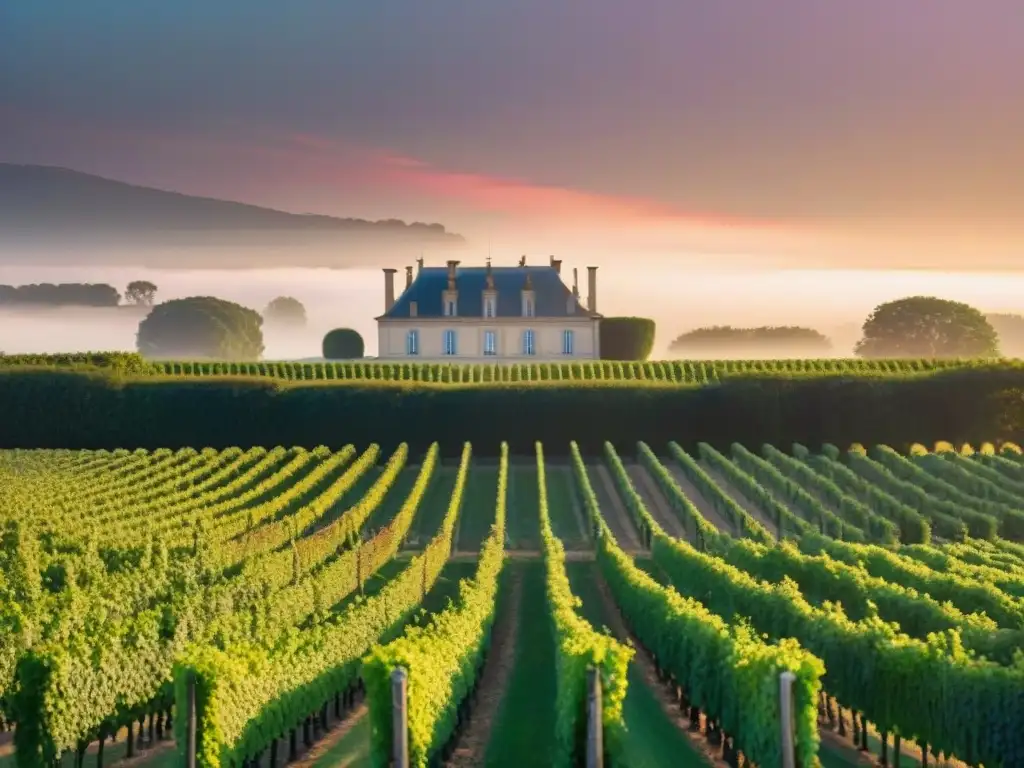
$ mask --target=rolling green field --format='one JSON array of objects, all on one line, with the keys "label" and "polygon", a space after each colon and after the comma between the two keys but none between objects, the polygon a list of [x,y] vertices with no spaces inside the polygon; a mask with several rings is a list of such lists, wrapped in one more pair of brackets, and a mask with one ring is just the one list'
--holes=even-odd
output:
[{"label": "rolling green field", "polygon": [[1024,764],[1024,669],[1017,659],[1024,644],[1024,458],[1015,446],[824,447],[732,445],[606,445],[603,454],[586,456],[574,446],[537,445],[535,453],[477,458],[468,443],[458,459],[407,447],[279,448],[132,451],[0,450],[0,699],[6,733],[0,733],[0,766],[92,763],[123,761],[130,728],[141,765],[179,764],[195,680],[198,765],[303,765],[381,765],[390,750],[391,670],[408,672],[409,749],[414,764],[513,766],[570,764],[585,751],[586,668],[600,669],[606,764],[641,767],[750,762],[763,767],[780,765],[778,674],[794,672],[795,749],[801,765],[859,765],[855,737],[893,764],[898,733],[901,766],[919,765],[924,747],[932,764],[1010,766]]}]

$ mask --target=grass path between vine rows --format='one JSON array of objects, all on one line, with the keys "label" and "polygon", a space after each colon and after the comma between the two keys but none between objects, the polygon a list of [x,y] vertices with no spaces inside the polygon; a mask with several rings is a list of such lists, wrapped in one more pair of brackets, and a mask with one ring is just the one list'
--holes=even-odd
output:
[{"label": "grass path between vine rows", "polygon": [[545,590],[545,567],[541,560],[510,561],[506,565],[509,576],[516,569],[521,583],[511,666],[504,694],[497,708],[482,764],[491,768],[548,768],[550,755],[554,752],[555,722],[555,651],[551,619],[548,613]]},{"label": "grass path between vine rows", "polygon": [[463,496],[462,507],[457,524],[456,539],[456,551],[465,552],[478,552],[487,536],[494,521],[498,476],[498,466],[484,464],[479,466],[472,466],[469,470]]},{"label": "grass path between vine rows", "polygon": [[575,481],[569,467],[548,462],[545,468],[547,496],[550,520],[554,535],[562,541],[566,551],[586,551],[592,548],[584,521],[581,506],[575,488]]},{"label": "grass path between vine rows", "polygon": [[500,706],[504,698],[513,667],[522,589],[522,571],[511,563],[506,563],[498,596],[497,613],[491,631],[490,646],[482,671],[475,698],[471,707],[469,723],[458,739],[451,757],[446,764],[449,768],[465,768],[482,764]]},{"label": "grass path between vine rows", "polygon": [[370,742],[370,724],[367,705],[360,700],[353,709],[330,729],[321,739],[295,761],[287,764],[292,768],[325,768],[329,766],[336,768],[366,768],[371,765],[369,748]]},{"label": "grass path between vine rows", "polygon": [[602,579],[596,563],[568,563],[567,568],[573,593],[582,601],[581,613],[599,632],[604,626],[619,640],[630,643],[636,650],[628,671],[628,687],[623,709],[626,732],[623,745],[624,759],[631,768],[656,768],[669,765],[685,768],[705,768],[727,764],[710,756],[710,747],[700,734],[693,734],[688,731],[688,722],[658,680],[654,666],[648,655],[629,631]]}]

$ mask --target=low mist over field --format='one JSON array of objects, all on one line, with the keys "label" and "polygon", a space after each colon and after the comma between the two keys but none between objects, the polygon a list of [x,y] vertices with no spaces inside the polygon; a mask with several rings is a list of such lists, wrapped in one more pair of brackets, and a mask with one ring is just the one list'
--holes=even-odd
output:
[{"label": "low mist over field", "polygon": [[[607,315],[643,315],[657,320],[657,336],[653,357],[667,357],[669,342],[683,332],[703,326],[801,325],[818,329],[832,340],[834,356],[849,356],[864,318],[879,302],[922,293],[966,302],[988,312],[1021,312],[1024,308],[1024,274],[806,270],[726,271],[687,265],[687,258],[655,255],[645,259],[562,252],[564,277],[571,283],[573,266],[581,272],[581,290],[586,293],[586,265],[598,264],[598,310]],[[11,267],[0,269],[0,284],[81,282],[108,283],[122,291],[131,280],[150,280],[158,286],[157,301],[196,295],[211,295],[234,301],[262,312],[272,298],[283,295],[295,297],[306,306],[309,322],[303,329],[266,327],[264,331],[267,359],[319,357],[322,336],[333,327],[353,327],[365,337],[368,356],[377,354],[375,316],[383,310],[383,276],[380,269],[349,269],[203,270],[169,271],[122,268],[49,268]],[[7,353],[134,349],[136,330],[145,308],[124,307],[107,309],[0,309],[0,350]],[[511,251],[493,254],[495,264],[514,263],[518,255]],[[483,262],[486,254],[460,254],[464,264]],[[758,349],[757,357],[787,356],[785,350]],[[394,263],[413,263],[416,253],[394,257]],[[443,256],[427,256],[427,264],[443,263]],[[545,263],[547,256],[528,256],[532,263]],[[400,291],[405,275],[397,276]]]}]

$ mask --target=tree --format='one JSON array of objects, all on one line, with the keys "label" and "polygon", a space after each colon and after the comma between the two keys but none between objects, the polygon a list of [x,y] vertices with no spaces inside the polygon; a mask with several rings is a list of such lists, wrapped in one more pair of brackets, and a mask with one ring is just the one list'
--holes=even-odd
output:
[{"label": "tree", "polygon": [[932,297],[917,296],[884,303],[875,308],[863,325],[863,336],[854,350],[858,356],[873,358],[898,357],[902,358],[943,357],[977,358],[998,356],[998,337],[992,326],[978,310],[966,304]]},{"label": "tree", "polygon": [[748,328],[736,328],[729,326],[713,326],[694,329],[682,334],[670,344],[669,350],[676,355],[707,359],[722,357],[731,359],[781,357],[815,357],[830,354],[832,347],[830,340],[818,331],[808,328],[792,326],[771,326]]},{"label": "tree", "polygon": [[262,317],[255,311],[234,303],[212,297],[191,297],[168,301],[156,306],[140,324],[137,339],[137,348],[142,355],[152,358],[188,358],[250,360],[258,359],[263,352]]},{"label": "tree", "polygon": [[655,335],[655,323],[652,319],[637,317],[607,317],[600,320],[600,358],[610,360],[646,360],[652,351]]},{"label": "tree", "polygon": [[274,299],[268,304],[263,314],[265,321],[285,325],[294,325],[298,326],[305,325],[307,320],[305,306],[295,298],[282,296]]},{"label": "tree", "polygon": [[364,356],[365,346],[364,341],[360,334],[354,330],[347,328],[333,329],[324,336],[322,348],[324,358],[331,360],[360,358]]},{"label": "tree", "polygon": [[137,280],[129,283],[125,292],[125,298],[130,304],[144,306],[152,306],[158,289],[156,285],[151,282],[143,280]]}]

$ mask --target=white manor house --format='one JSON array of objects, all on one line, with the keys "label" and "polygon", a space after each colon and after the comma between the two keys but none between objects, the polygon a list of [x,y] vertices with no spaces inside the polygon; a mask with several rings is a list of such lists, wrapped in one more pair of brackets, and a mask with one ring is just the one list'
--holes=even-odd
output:
[{"label": "white manor house", "polygon": [[599,315],[596,311],[596,267],[588,267],[588,306],[581,305],[575,269],[572,290],[561,280],[561,261],[552,258],[547,266],[527,266],[525,255],[517,267],[492,267],[489,259],[484,267],[461,267],[459,261],[448,261],[445,267],[425,267],[419,258],[417,275],[413,276],[413,267],[406,267],[406,288],[396,300],[394,280],[397,269],[385,269],[385,312],[378,317],[379,359],[475,362],[512,362],[599,359]]}]

